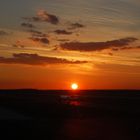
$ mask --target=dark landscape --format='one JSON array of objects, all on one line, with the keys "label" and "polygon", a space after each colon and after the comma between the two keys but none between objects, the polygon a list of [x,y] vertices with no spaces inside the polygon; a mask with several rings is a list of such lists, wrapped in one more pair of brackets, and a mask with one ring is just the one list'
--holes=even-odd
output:
[{"label": "dark landscape", "polygon": [[49,139],[56,140],[140,140],[140,91],[138,90],[99,90],[68,91],[62,90],[58,91],[52,90],[48,91],[32,90],[0,90],[0,135],[6,139],[12,139],[16,138],[21,139],[36,139],[45,140]]}]

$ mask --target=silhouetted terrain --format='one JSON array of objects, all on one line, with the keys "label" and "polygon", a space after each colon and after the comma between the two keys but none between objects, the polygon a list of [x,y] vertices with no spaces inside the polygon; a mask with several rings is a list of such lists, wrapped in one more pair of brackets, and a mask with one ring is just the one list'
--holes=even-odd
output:
[{"label": "silhouetted terrain", "polygon": [[15,138],[22,139],[34,139],[36,138],[42,140],[52,139],[59,140],[140,140],[140,91],[113,90],[107,91],[50,91],[28,90],[0,90],[0,130],[1,136],[11,139]]}]

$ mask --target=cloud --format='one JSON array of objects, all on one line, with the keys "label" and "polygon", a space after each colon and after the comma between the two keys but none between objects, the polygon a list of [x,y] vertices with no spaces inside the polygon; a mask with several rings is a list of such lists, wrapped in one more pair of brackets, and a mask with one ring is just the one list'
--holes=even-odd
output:
[{"label": "cloud", "polygon": [[70,35],[74,32],[71,32],[64,30],[56,30],[53,32],[59,35]]},{"label": "cloud", "polygon": [[19,64],[34,65],[42,65],[57,64],[78,64],[87,63],[87,61],[81,61],[75,60],[77,61],[71,61],[66,59],[54,57],[49,57],[41,56],[37,54],[36,54],[21,53],[17,54],[13,54],[13,57],[11,58],[0,57],[0,63],[7,64]]},{"label": "cloud", "polygon": [[48,35],[40,31],[35,30],[32,29],[28,31],[32,34],[32,37],[48,37]]},{"label": "cloud", "polygon": [[49,44],[50,42],[48,38],[48,35],[44,33],[43,33],[40,31],[34,30],[32,29],[28,31],[31,33],[31,37],[29,39],[33,40],[31,41],[39,42],[45,44]]},{"label": "cloud", "polygon": [[35,28],[35,26],[33,24],[29,23],[21,23],[22,28],[23,27],[30,28]]},{"label": "cloud", "polygon": [[132,46],[126,47],[128,46],[124,47],[123,47],[118,50],[125,50],[136,49],[140,49],[140,46],[130,47]]},{"label": "cloud", "polygon": [[58,24],[59,22],[59,20],[57,16],[47,13],[45,10],[39,10],[37,14],[37,15],[40,19],[40,20],[49,22],[53,24]]},{"label": "cloud", "polygon": [[0,36],[10,35],[6,32],[6,31],[0,30]]},{"label": "cloud", "polygon": [[124,38],[116,40],[109,41],[103,42],[68,42],[60,44],[60,49],[64,50],[75,51],[80,51],[84,52],[93,51],[100,51],[111,48],[116,49],[118,49],[128,45],[131,43],[135,42],[135,41],[139,39],[132,37],[126,37],[128,38]]},{"label": "cloud", "polygon": [[71,23],[69,29],[72,29],[83,28],[86,26],[80,23],[76,22],[77,23]]},{"label": "cloud", "polygon": [[59,23],[59,21],[58,17],[52,14],[49,14],[47,11],[43,10],[39,10],[37,13],[37,15],[33,17],[24,17],[23,19],[30,21],[37,22],[48,22],[55,25]]},{"label": "cloud", "polygon": [[28,39],[31,39],[32,41],[39,42],[45,44],[49,44],[50,42],[47,37],[35,37],[33,36]]}]

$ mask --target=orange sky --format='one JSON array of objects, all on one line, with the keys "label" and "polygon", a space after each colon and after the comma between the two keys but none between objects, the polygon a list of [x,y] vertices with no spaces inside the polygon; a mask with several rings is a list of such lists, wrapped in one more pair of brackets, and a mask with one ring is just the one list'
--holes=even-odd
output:
[{"label": "orange sky", "polygon": [[121,1],[103,0],[99,1],[95,0],[91,1],[79,0],[64,1],[62,0],[54,1],[50,0],[46,1],[30,0],[24,0],[20,2],[17,0],[13,0],[11,4],[7,3],[7,1],[1,1],[0,4],[1,11],[0,15],[1,19],[0,24],[0,89],[23,88],[46,89],[70,89],[70,85],[75,82],[79,84],[79,89],[140,89],[140,26],[140,18],[138,13],[140,12],[140,2],[135,0]]}]

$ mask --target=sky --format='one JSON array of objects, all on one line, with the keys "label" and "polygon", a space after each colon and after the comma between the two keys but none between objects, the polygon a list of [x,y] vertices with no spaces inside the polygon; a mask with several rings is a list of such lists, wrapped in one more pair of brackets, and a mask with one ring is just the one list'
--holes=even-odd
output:
[{"label": "sky", "polygon": [[17,89],[22,88],[45,89],[70,89],[71,83],[78,83],[80,89],[140,89],[140,15],[139,17],[140,9],[140,0],[58,0],[5,0],[0,2],[0,10],[1,8],[0,17],[0,89]]}]

